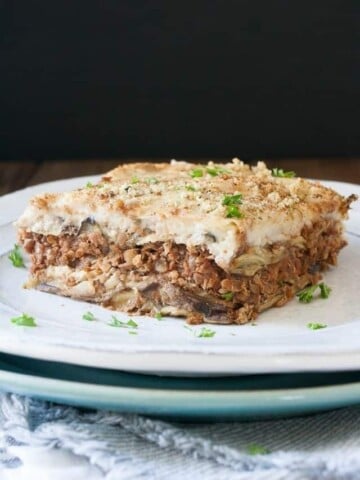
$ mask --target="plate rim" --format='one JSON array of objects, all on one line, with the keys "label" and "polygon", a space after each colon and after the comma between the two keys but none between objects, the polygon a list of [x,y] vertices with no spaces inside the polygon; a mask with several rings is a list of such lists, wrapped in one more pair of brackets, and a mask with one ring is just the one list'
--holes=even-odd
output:
[{"label": "plate rim", "polygon": [[259,390],[255,389],[243,391],[234,389],[225,391],[212,390],[172,389],[102,385],[86,382],[78,382],[24,373],[12,372],[0,367],[0,380],[1,390],[10,390],[15,393],[56,402],[89,408],[109,408],[120,411],[134,413],[163,416],[179,415],[184,417],[217,415],[223,418],[236,416],[240,417],[282,415],[290,415],[298,413],[306,413],[344,407],[358,404],[360,400],[360,382],[350,382],[343,384],[309,387]]}]

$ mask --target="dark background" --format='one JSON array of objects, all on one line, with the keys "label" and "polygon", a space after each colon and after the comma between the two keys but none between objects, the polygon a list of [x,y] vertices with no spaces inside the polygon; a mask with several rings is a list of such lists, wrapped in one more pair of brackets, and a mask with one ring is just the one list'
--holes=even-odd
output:
[{"label": "dark background", "polygon": [[18,2],[2,2],[0,14],[0,63],[1,67],[0,94],[0,160],[22,159],[39,160],[61,158],[118,157],[229,157],[237,155],[245,159],[292,156],[351,156],[360,154],[359,123],[359,47],[360,3],[356,1],[196,1],[192,2],[154,1],[42,1]]}]

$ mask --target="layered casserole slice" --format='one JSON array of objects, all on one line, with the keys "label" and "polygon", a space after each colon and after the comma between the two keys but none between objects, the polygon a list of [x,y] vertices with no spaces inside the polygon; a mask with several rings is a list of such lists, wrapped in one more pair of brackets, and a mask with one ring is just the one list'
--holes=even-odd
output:
[{"label": "layered casserole slice", "polygon": [[318,183],[299,178],[290,178],[280,170],[269,171],[263,162],[252,168],[235,158],[231,163],[199,165],[173,161],[169,164],[138,163],[122,165],[106,174],[98,184],[89,184],[70,193],[44,194],[34,197],[17,223],[19,241],[31,258],[31,276],[26,286],[98,304],[112,309],[137,314],[184,316],[192,323],[242,324],[251,321],[262,311],[270,307],[284,305],[301,289],[320,280],[322,271],[336,264],[338,253],[344,245],[343,224],[353,197],[345,198]]}]

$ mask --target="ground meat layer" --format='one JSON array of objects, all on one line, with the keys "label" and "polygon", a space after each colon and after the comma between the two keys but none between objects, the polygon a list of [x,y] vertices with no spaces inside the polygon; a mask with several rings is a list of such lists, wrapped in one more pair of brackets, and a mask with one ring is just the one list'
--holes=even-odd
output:
[{"label": "ground meat layer", "polygon": [[269,251],[283,250],[281,258],[270,264],[255,266],[253,275],[246,275],[238,271],[226,272],[216,264],[206,248],[200,247],[187,247],[182,244],[156,242],[142,246],[131,245],[128,239],[124,238],[117,244],[109,242],[96,225],[87,225],[76,235],[46,236],[24,231],[20,231],[20,241],[32,258],[31,285],[51,292],[101,304],[107,307],[132,313],[151,314],[161,311],[165,314],[187,317],[189,323],[245,323],[254,319],[261,311],[273,306],[282,306],[306,285],[318,282],[321,277],[321,271],[336,263],[338,252],[345,244],[340,223],[327,218],[309,227],[305,227],[301,233],[302,243],[283,245],[279,244],[268,246]]}]

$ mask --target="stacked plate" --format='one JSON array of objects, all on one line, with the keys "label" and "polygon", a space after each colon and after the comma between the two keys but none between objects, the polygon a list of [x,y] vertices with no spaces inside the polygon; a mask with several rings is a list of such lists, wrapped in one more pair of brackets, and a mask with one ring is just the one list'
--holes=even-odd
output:
[{"label": "stacked plate", "polygon": [[[338,268],[326,273],[326,283],[332,287],[332,294],[327,300],[317,299],[307,306],[295,300],[280,309],[273,309],[262,314],[255,324],[240,326],[211,326],[211,335],[203,335],[203,326],[187,327],[182,319],[134,317],[128,325],[129,317],[116,312],[117,322],[113,322],[111,312],[100,307],[21,288],[27,276],[26,269],[14,268],[7,257],[15,242],[15,234],[12,223],[22,211],[29,198],[39,191],[65,191],[81,186],[95,178],[78,178],[33,187],[0,198],[0,385],[2,389],[59,402],[83,406],[166,416],[221,419],[300,414],[360,403],[360,297],[358,292],[360,283],[360,204],[356,202],[346,227],[349,246],[341,252]],[[323,182],[343,194],[360,193],[360,186],[333,182]],[[9,320],[24,313],[36,318],[36,327],[17,326]],[[310,323],[323,323],[327,328],[312,330],[306,326]]]}]

